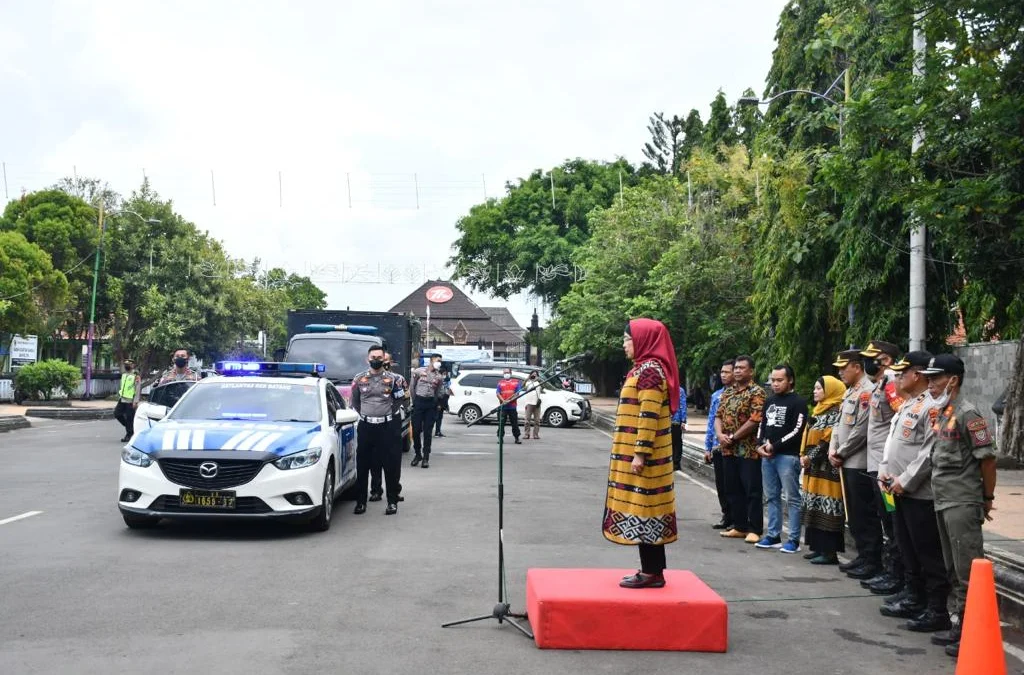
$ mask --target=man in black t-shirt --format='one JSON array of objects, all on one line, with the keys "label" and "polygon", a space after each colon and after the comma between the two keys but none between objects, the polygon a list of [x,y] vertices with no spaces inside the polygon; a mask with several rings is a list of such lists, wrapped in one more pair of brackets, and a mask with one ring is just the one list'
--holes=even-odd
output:
[{"label": "man in black t-shirt", "polygon": [[[770,381],[772,392],[765,403],[759,428],[757,453],[764,459],[761,463],[764,495],[767,503],[768,519],[767,530],[764,537],[755,544],[757,548],[767,549],[778,548],[784,553],[799,553],[802,499],[800,489],[800,468],[799,457],[802,434],[808,415],[807,405],[804,399],[793,392],[795,378],[792,368],[786,364],[780,364],[772,370]],[[788,506],[789,531],[787,541],[782,543],[782,509],[781,498],[784,489]]]}]

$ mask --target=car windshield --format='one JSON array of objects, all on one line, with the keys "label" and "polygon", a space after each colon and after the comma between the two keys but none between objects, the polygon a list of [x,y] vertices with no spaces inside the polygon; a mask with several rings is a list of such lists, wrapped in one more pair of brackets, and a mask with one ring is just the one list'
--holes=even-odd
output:
[{"label": "car windshield", "polygon": [[369,340],[337,339],[322,337],[302,337],[292,341],[285,359],[287,362],[308,363],[323,363],[326,367],[325,376],[333,381],[351,382],[357,373],[367,369],[367,355],[370,344],[377,344]]},{"label": "car windshield", "polygon": [[261,382],[258,378],[245,378],[233,381],[202,383],[181,400],[169,417],[180,420],[237,420],[315,422],[321,420],[320,398],[315,384],[297,383]]},{"label": "car windshield", "polygon": [[172,407],[181,398],[183,394],[196,383],[192,381],[176,381],[156,387],[152,391],[149,398],[149,402],[156,405],[162,405],[168,407]]}]

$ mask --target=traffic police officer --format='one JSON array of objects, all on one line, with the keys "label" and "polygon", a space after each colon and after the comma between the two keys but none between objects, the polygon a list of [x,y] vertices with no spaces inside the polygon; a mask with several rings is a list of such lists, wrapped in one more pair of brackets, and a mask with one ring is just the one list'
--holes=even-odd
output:
[{"label": "traffic police officer", "polygon": [[[932,455],[932,479],[939,533],[946,570],[953,587],[954,612],[963,618],[972,560],[984,557],[982,524],[991,518],[996,482],[996,462],[992,436],[985,419],[973,404],[959,395],[966,374],[963,361],[953,354],[942,354],[934,357],[923,372],[928,378],[928,387],[935,404],[931,432],[934,436]],[[958,656],[962,619],[953,629],[932,636],[932,643],[946,646],[946,654]]]},{"label": "traffic police officer", "polygon": [[[893,343],[877,340],[871,342],[860,354],[876,363],[879,371],[871,392],[870,409],[867,426],[867,472],[877,478],[892,418],[903,402],[897,389],[896,374],[892,368],[899,356],[899,348]],[[905,575],[903,561],[894,532],[892,518],[885,506],[877,482],[873,482],[876,506],[884,536],[882,555],[884,571],[876,577],[861,581],[861,585],[877,595],[890,595],[898,592],[903,588]]]},{"label": "traffic police officer", "polygon": [[[397,425],[399,447],[405,449],[402,445],[402,434],[404,433],[405,403],[408,399],[409,395],[406,381],[400,373],[392,372],[393,360],[390,352],[385,352],[383,368],[394,378],[394,392],[404,392],[404,397],[400,399],[395,398],[394,412],[399,418],[399,425]],[[382,480],[382,468],[380,464],[370,466],[370,491],[369,502],[381,501],[383,495]],[[400,494],[401,490],[400,476],[401,472],[401,462],[399,461],[397,467],[398,474],[396,478],[396,482],[399,494],[398,499],[399,503],[405,501],[404,497]]]},{"label": "traffic police officer", "polygon": [[353,380],[351,399],[353,409],[361,416],[357,429],[357,477],[355,514],[361,514],[366,511],[367,487],[371,467],[380,466],[383,470],[387,500],[386,515],[397,514],[400,488],[399,482],[400,446],[400,418],[394,412],[405,395],[404,389],[396,388],[395,376],[384,369],[384,349],[374,344],[368,351],[369,370],[359,373]]},{"label": "traffic police officer", "polygon": [[840,570],[857,579],[869,579],[880,572],[882,535],[880,522],[875,505],[874,478],[867,474],[867,431],[872,383],[865,373],[859,349],[850,349],[839,353],[833,365],[839,369],[840,377],[848,388],[841,404],[841,413],[830,441],[829,460],[833,467],[841,467],[849,529],[856,543],[858,554],[854,560],[840,566]]},{"label": "traffic police officer", "polygon": [[886,603],[880,610],[883,615],[911,619],[906,626],[910,631],[931,632],[947,630],[951,627],[947,604],[950,587],[943,558],[931,481],[931,459],[932,439],[929,413],[934,403],[928,391],[927,379],[920,373],[930,362],[931,354],[924,351],[913,351],[892,367],[899,375],[901,392],[907,400],[893,420],[878,474],[879,487],[891,494],[895,507],[892,517],[896,537],[906,570],[907,588],[902,597]]},{"label": "traffic police officer", "polygon": [[412,424],[414,455],[410,465],[417,466],[422,460],[422,468],[429,468],[429,457],[431,449],[433,431],[438,402],[444,383],[444,377],[440,372],[442,361],[440,355],[433,355],[427,365],[413,370],[411,387],[413,396]]}]

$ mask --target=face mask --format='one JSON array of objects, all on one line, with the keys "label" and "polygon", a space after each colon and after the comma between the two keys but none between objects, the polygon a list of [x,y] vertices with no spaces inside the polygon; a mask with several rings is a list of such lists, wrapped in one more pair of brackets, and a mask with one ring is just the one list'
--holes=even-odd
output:
[{"label": "face mask", "polygon": [[371,369],[378,370],[382,368],[384,364],[383,360],[379,359],[371,359],[369,362]]},{"label": "face mask", "polygon": [[507,374],[503,374],[503,378],[506,379],[511,379],[511,374],[505,373]]},{"label": "face mask", "polygon": [[176,357],[174,361],[175,366],[179,368],[184,368],[187,364],[187,358]]},{"label": "face mask", "polygon": [[947,384],[942,394],[938,397],[932,399],[937,407],[944,407],[948,404],[950,396],[950,383]]},{"label": "face mask", "polygon": [[537,376],[535,375],[530,375],[530,378],[528,379],[535,380],[537,379]]},{"label": "face mask", "polygon": [[389,361],[388,363],[384,363],[383,366],[385,370],[391,370],[392,365]]},{"label": "face mask", "polygon": [[435,370],[439,370],[441,367],[442,363],[438,361],[437,361],[432,364],[432,365]]}]

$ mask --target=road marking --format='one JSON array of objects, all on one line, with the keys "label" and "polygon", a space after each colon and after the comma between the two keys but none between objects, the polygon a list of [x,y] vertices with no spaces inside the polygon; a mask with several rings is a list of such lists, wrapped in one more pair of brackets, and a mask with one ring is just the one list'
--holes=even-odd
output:
[{"label": "road marking", "polygon": [[1003,643],[1004,651],[1008,654],[1016,658],[1021,661],[1024,661],[1024,650],[1021,649],[1004,641]]},{"label": "road marking", "polygon": [[28,518],[34,516],[44,513],[41,511],[30,511],[6,519],[0,520],[0,525],[4,525]]},{"label": "road marking", "polygon": [[449,451],[439,452],[435,451],[431,454],[450,455],[492,455],[495,453],[491,452],[467,451]]}]

